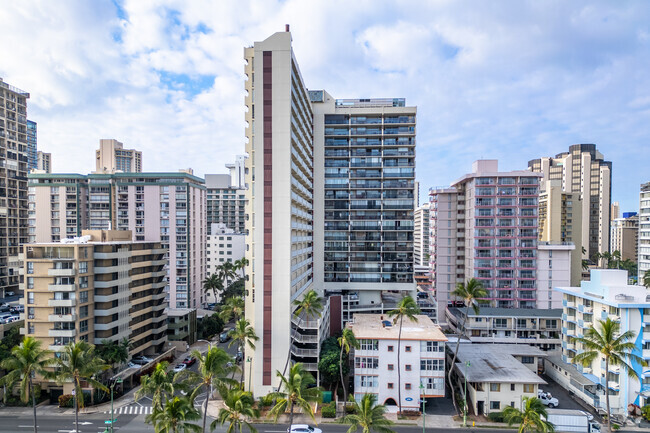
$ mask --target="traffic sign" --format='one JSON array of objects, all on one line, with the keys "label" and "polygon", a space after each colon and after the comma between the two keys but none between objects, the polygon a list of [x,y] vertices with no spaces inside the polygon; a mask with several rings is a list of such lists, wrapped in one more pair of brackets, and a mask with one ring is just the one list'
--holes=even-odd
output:
[{"label": "traffic sign", "polygon": [[117,419],[113,419],[111,422],[111,420],[107,420],[106,419],[105,424],[109,424],[113,423],[117,421]]}]

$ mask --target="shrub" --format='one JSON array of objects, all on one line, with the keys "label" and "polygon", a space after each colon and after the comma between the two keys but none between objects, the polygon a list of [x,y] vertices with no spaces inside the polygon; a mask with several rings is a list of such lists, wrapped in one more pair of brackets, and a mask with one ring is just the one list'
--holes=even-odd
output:
[{"label": "shrub", "polygon": [[59,399],[59,407],[64,408],[69,407],[73,407],[73,396],[68,394],[64,394],[59,396],[58,401]]},{"label": "shrub", "polygon": [[336,416],[336,408],[334,403],[329,403],[331,404],[325,404],[321,406],[321,413],[323,418],[335,418]]},{"label": "shrub", "polygon": [[504,422],[503,412],[491,412],[490,414],[489,412],[488,418],[490,421],[497,422]]},{"label": "shrub", "polygon": [[403,410],[402,413],[403,416],[413,417],[417,417],[421,415],[420,411],[416,410]]},{"label": "shrub", "polygon": [[646,405],[641,409],[642,415],[645,420],[650,421],[650,405]]},{"label": "shrub", "polygon": [[620,430],[621,426],[617,424],[613,424],[611,425],[612,429],[612,430],[616,431]]},{"label": "shrub", "polygon": [[345,407],[345,412],[348,414],[356,414],[356,406],[352,404],[346,404]]},{"label": "shrub", "polygon": [[274,398],[270,395],[266,395],[259,398],[259,405],[263,408],[270,406],[271,406],[273,399]]}]

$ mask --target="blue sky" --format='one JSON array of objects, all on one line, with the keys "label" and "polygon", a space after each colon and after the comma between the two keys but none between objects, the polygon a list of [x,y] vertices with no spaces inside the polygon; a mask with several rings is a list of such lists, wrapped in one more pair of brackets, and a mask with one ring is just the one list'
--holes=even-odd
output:
[{"label": "blue sky", "polygon": [[192,167],[197,175],[226,171],[224,164],[243,152],[244,134],[243,48],[291,25],[295,52],[308,88],[325,89],[336,98],[405,97],[409,105],[418,105],[417,175],[424,195],[430,186],[446,185],[468,171],[476,158],[497,158],[503,170],[526,168],[527,160],[559,153],[576,143],[594,143],[613,164],[613,200],[621,202],[623,211],[637,210],[639,184],[650,180],[650,2],[482,1],[262,1],[138,0],[48,1],[24,0],[5,3],[0,11],[0,78],[31,93],[28,116],[39,123],[39,148],[53,153],[54,171],[87,173],[94,168],[94,151],[100,138],[115,138],[144,152],[144,170],[159,171]]}]

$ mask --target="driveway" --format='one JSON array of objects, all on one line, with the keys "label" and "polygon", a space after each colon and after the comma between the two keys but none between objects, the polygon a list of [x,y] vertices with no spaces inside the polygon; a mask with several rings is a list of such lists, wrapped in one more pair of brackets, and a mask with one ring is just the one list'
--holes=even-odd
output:
[{"label": "driveway", "polygon": [[552,395],[559,400],[559,404],[558,408],[563,409],[573,409],[587,411],[593,415],[595,415],[595,410],[583,402],[579,403],[577,398],[570,396],[569,392],[563,388],[547,376],[545,375],[540,376],[549,384],[545,385],[541,385],[540,388],[547,392],[551,392]]}]

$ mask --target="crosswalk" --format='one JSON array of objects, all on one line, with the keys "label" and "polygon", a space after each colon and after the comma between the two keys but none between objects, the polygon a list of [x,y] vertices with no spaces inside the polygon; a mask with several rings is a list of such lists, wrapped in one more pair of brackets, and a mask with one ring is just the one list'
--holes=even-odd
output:
[{"label": "crosswalk", "polygon": [[[117,408],[114,409],[114,415],[148,415],[152,413],[152,408],[149,404],[148,406],[138,404],[137,402],[132,404],[128,405]],[[195,406],[198,410],[202,408],[202,402],[195,402]],[[103,412],[105,414],[110,414],[112,411],[108,410]]]}]

